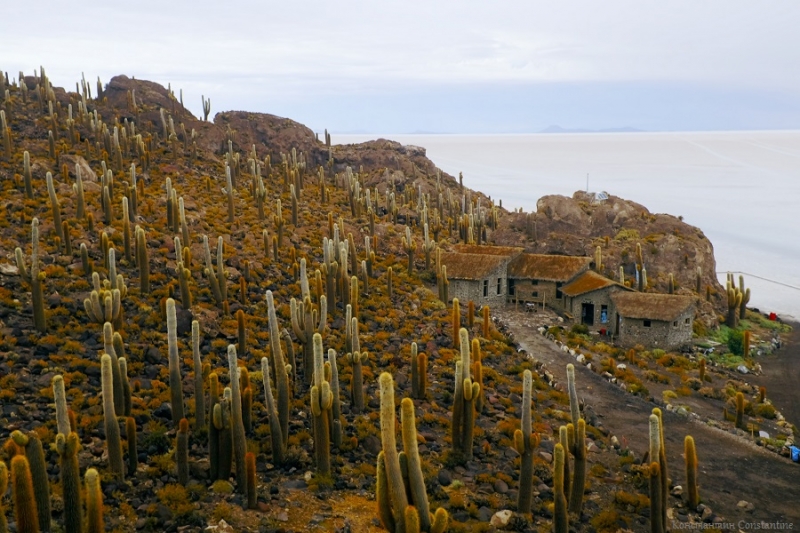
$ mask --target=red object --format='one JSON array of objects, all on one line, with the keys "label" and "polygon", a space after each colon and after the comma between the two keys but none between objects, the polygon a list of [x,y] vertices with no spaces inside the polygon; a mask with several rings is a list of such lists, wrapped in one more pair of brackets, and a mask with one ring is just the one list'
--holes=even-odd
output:
[{"label": "red object", "polygon": [[777,316],[775,312],[771,312],[769,315],[769,320],[774,321],[778,320],[777,319]]}]

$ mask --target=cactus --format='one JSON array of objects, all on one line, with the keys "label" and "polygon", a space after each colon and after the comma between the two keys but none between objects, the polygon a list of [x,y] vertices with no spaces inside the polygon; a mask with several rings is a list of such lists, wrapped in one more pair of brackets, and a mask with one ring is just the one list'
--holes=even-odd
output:
[{"label": "cactus", "polygon": [[400,533],[405,532],[405,510],[408,505],[408,501],[396,445],[396,420],[394,396],[394,384],[391,374],[385,372],[379,377],[380,395],[380,423],[382,447],[386,478],[386,489],[390,506],[390,511],[393,518],[395,532]]},{"label": "cactus", "polygon": [[531,513],[533,473],[533,452],[539,442],[539,436],[532,432],[532,420],[531,416],[532,402],[532,373],[526,369],[523,374],[523,395],[521,407],[521,429],[516,430],[514,434],[514,447],[521,457],[520,481],[517,502],[517,511],[526,514]]},{"label": "cactus", "polygon": [[210,96],[209,99],[205,99],[204,95],[201,95],[203,112],[204,119],[203,117],[204,122],[208,122],[208,116],[210,112]]},{"label": "cactus", "polygon": [[293,297],[290,302],[292,328],[296,337],[303,347],[303,356],[306,382],[309,382],[311,375],[313,356],[313,335],[323,333],[326,324],[327,316],[327,297],[323,295],[320,298],[319,310],[313,308],[310,297],[305,297],[299,305]]},{"label": "cactus", "polygon": [[200,331],[199,322],[195,320],[192,323],[192,342],[194,375],[195,399],[195,430],[198,431],[206,426],[206,414],[204,390],[202,366],[200,350]]},{"label": "cactus", "polygon": [[85,472],[86,495],[86,514],[87,520],[86,529],[86,533],[105,533],[103,513],[103,497],[100,482],[100,478],[98,472],[94,468],[90,468]]},{"label": "cactus", "polygon": [[472,343],[472,354],[474,359],[473,366],[474,382],[478,384],[480,388],[480,390],[475,400],[475,408],[478,413],[482,413],[485,403],[485,395],[483,381],[483,369],[482,364],[480,342],[478,338],[473,338]]},{"label": "cactus", "polygon": [[228,218],[227,221],[232,224],[235,220],[234,206],[233,193],[233,186],[231,172],[231,168],[226,164],[225,170],[226,174],[226,187],[223,191],[226,193],[227,199]]},{"label": "cactus", "polygon": [[351,383],[351,408],[354,413],[360,413],[364,411],[365,404],[362,365],[368,361],[368,353],[365,351],[361,352],[358,331],[358,319],[354,317],[351,320],[351,326],[350,331],[352,336],[350,351],[346,356],[348,361],[352,364]]},{"label": "cactus", "polygon": [[732,282],[732,275],[729,273],[726,292],[727,300],[727,306],[728,310],[726,318],[726,326],[733,329],[737,327],[739,309],[742,304],[743,296],[741,292]]},{"label": "cactus", "polygon": [[687,503],[690,510],[695,510],[699,504],[699,498],[697,482],[697,457],[695,445],[693,437],[686,435],[684,443],[684,450],[687,485]]},{"label": "cactus", "polygon": [[129,201],[127,197],[122,197],[123,217],[123,246],[125,259],[130,262],[132,258],[131,229],[130,224]]},{"label": "cactus", "polygon": [[[248,386],[242,388],[242,416],[245,429],[245,434],[249,434],[252,433],[252,417],[253,391],[248,382]],[[246,370],[246,369],[243,368],[239,370]]]},{"label": "cactus", "polygon": [[459,330],[461,329],[461,325],[460,306],[458,298],[454,298],[452,302],[452,316],[451,314],[452,324],[453,344],[454,348],[459,348]]},{"label": "cactus", "polygon": [[205,261],[204,275],[208,278],[210,287],[214,298],[218,306],[223,306],[223,302],[227,300],[227,286],[226,277],[224,269],[223,254],[224,245],[222,236],[218,238],[217,253],[217,260],[216,271],[212,262],[208,239],[207,235],[203,235],[203,242]]},{"label": "cactus", "polygon": [[137,431],[135,419],[129,416],[126,419],[126,434],[128,453],[128,476],[135,476],[136,471],[138,468],[138,458],[137,435]]},{"label": "cactus", "polygon": [[269,417],[271,445],[273,462],[280,464],[284,461],[285,445],[278,412],[272,392],[270,381],[270,366],[269,361],[265,356],[261,360],[262,379],[264,387],[266,404]]},{"label": "cactus", "polygon": [[554,496],[554,508],[553,529],[554,533],[567,533],[569,529],[566,498],[564,492],[564,475],[565,451],[561,443],[556,443],[554,450],[553,476],[554,484],[553,488]]},{"label": "cactus", "polygon": [[247,495],[247,489],[245,465],[246,445],[245,429],[243,424],[241,393],[238,375],[238,359],[235,345],[230,344],[227,351],[231,392],[232,396],[231,401],[231,428],[233,440],[233,449],[236,468],[236,478],[238,491],[243,495]]},{"label": "cactus", "polygon": [[340,389],[338,375],[338,367],[336,355],[336,351],[329,348],[327,362],[330,366],[330,380],[329,380],[332,397],[331,413],[332,419],[331,434],[334,446],[340,448],[342,444],[342,436],[343,432],[341,414]]},{"label": "cactus", "polygon": [[330,454],[329,411],[332,407],[333,397],[329,382],[325,380],[324,372],[322,338],[319,333],[314,333],[313,338],[314,370],[314,376],[310,394],[310,401],[314,431],[313,435],[314,441],[315,462],[318,473],[325,476],[329,476],[331,471]]},{"label": "cactus", "polygon": [[[745,288],[744,280],[743,275],[739,275],[739,291],[742,295],[741,302],[739,308],[739,319],[746,319],[746,305],[749,303],[751,294],[750,288]],[[744,353],[747,355],[747,352]]]},{"label": "cactus", "polygon": [[482,334],[483,338],[489,338],[489,331],[490,317],[489,306],[484,304],[482,308],[482,317],[483,321],[482,326]]},{"label": "cactus", "polygon": [[[64,514],[63,524],[65,533],[82,533],[82,514],[79,465],[77,455],[80,448],[80,442],[77,434],[73,432],[67,434],[59,433],[56,437],[56,449],[59,455],[60,465],[60,476],[62,487]],[[2,484],[2,472],[0,472],[0,494],[5,493]],[[1,526],[0,531],[4,531]]]},{"label": "cactus", "polygon": [[41,441],[35,433],[31,433],[27,435],[18,430],[11,432],[11,438],[20,448],[24,448],[25,454],[28,461],[34,493],[36,496],[36,510],[41,531],[50,532],[50,495],[49,484],[44,455]]},{"label": "cactus", "polygon": [[393,271],[392,267],[388,267],[387,272],[387,291],[388,297],[391,301],[393,298]]},{"label": "cactus", "polygon": [[252,510],[257,508],[257,498],[256,467],[256,458],[254,453],[248,452],[245,457],[245,465],[247,480],[247,492],[246,496],[247,504],[247,508]]},{"label": "cactus", "polygon": [[574,367],[571,363],[567,365],[567,379],[568,391],[570,406],[571,419],[574,426],[577,426],[578,421],[580,418],[579,404],[576,390],[575,379],[575,371]]},{"label": "cactus", "polygon": [[140,284],[140,292],[143,294],[149,294],[150,290],[149,273],[149,258],[147,250],[147,245],[145,237],[145,230],[138,226],[137,225],[135,229],[136,249],[136,255],[137,269],[139,270]]},{"label": "cactus", "polygon": [[[30,160],[30,155],[28,151],[23,151],[23,175],[25,191],[25,195],[27,199],[33,199],[32,176]],[[4,129],[4,134],[6,133]]]},{"label": "cactus", "polygon": [[579,418],[575,433],[575,441],[573,445],[574,464],[569,501],[569,511],[580,517],[582,509],[585,483],[586,473],[586,456],[585,433],[585,421]]},{"label": "cactus", "polygon": [[666,531],[667,523],[667,515],[669,487],[668,468],[667,469],[666,450],[663,417],[662,412],[660,408],[654,408],[652,412],[658,417],[659,427],[659,437],[660,443],[658,460],[661,479],[661,492],[662,526]]},{"label": "cactus", "polygon": [[659,418],[656,414],[651,414],[649,418],[649,460],[650,465],[649,478],[650,511],[651,527],[652,533],[664,533],[662,497],[662,473],[659,466],[659,460],[661,449],[660,423]]},{"label": "cactus", "polygon": [[54,394],[56,412],[57,432],[68,436],[71,430],[69,421],[68,410],[63,377],[60,374],[53,377],[52,383]]},{"label": "cactus", "polygon": [[124,475],[123,460],[120,436],[120,431],[115,410],[114,393],[114,384],[112,366],[112,360],[110,354],[104,353],[101,358],[101,377],[103,397],[103,403],[104,423],[109,461],[109,465],[113,475],[119,479],[124,480]]},{"label": "cactus", "polygon": [[214,406],[213,419],[213,423],[218,431],[218,452],[217,479],[227,480],[230,476],[233,456],[233,442],[231,424],[231,402],[232,394],[230,388],[225,388],[222,400]]},{"label": "cactus", "polygon": [[214,414],[215,406],[219,404],[219,388],[218,375],[214,372],[209,373],[209,395],[208,418],[208,426],[209,430],[208,434],[209,452],[209,477],[212,482],[218,479],[219,447],[219,432],[214,420]]},{"label": "cactus", "polygon": [[182,418],[179,423],[179,427],[176,438],[176,450],[175,454],[177,466],[177,471],[178,483],[185,486],[188,482],[189,469],[188,464],[188,436],[189,426],[187,418]]},{"label": "cactus", "polygon": [[13,489],[14,514],[18,533],[37,533],[40,531],[39,526],[36,501],[31,473],[28,460],[24,455],[15,455],[11,460],[11,477]]},{"label": "cactus", "polygon": [[743,342],[742,355],[746,358],[750,356],[751,342],[751,334],[750,330],[745,330],[743,333]]},{"label": "cactus", "polygon": [[[123,398],[123,408],[121,412],[122,415],[128,417],[131,415],[132,405],[132,392],[129,379],[127,373],[127,359],[121,356],[118,361],[122,386]],[[119,334],[115,332],[115,340]]]},{"label": "cactus", "polygon": [[88,251],[87,247],[85,243],[81,243],[80,248],[80,254],[81,258],[82,270],[85,275],[91,276],[93,272],[93,263],[88,255]]},{"label": "cactus", "polygon": [[[559,441],[568,455],[573,446],[574,434],[574,426],[570,423],[565,426],[559,426]],[[569,456],[567,455],[564,462],[564,491],[565,495],[570,494],[570,480],[571,478],[570,473]]]},{"label": "cactus", "polygon": [[467,329],[461,328],[460,332],[461,359],[456,362],[455,383],[455,389],[452,419],[452,434],[453,452],[457,461],[468,461],[472,459],[473,436],[475,412],[475,399],[480,393],[480,385],[472,381],[470,377],[470,344]]},{"label": "cactus", "polygon": [[57,197],[53,182],[53,177],[51,172],[47,172],[46,177],[46,184],[53,214],[54,229],[57,235],[62,242],[64,241],[64,235],[61,217],[60,204]]},{"label": "cactus", "polygon": [[[183,309],[189,309],[192,305],[192,297],[189,285],[189,281],[191,280],[191,271],[186,267],[186,263],[183,259],[183,257],[180,252],[181,248],[181,240],[176,236],[175,243],[176,255],[178,259],[175,270],[178,279],[181,297],[181,301]],[[189,248],[183,248],[184,252],[188,252]]]},{"label": "cactus", "polygon": [[416,249],[416,244],[413,239],[411,232],[410,227],[406,226],[405,230],[405,234],[402,238],[402,245],[407,255],[408,260],[407,263],[407,270],[409,275],[413,273],[414,267],[414,253]]},{"label": "cactus", "polygon": [[[288,430],[290,403],[289,378],[281,346],[273,295],[268,289],[265,296],[268,308],[268,318],[270,334],[270,343],[273,366],[275,373],[275,383],[277,391],[277,403],[278,419],[280,423],[282,441],[284,450],[288,442]],[[324,316],[326,306],[323,294],[320,307]],[[291,339],[287,339],[287,345],[291,347]],[[292,367],[291,372],[296,375],[296,370]],[[292,353],[292,365],[294,365],[294,358]]]},{"label": "cactus", "polygon": [[735,425],[737,428],[744,429],[744,404],[745,406],[744,396],[742,392],[737,392],[735,399],[736,408],[736,412]]},{"label": "cactus", "polygon": [[597,246],[595,250],[595,272],[601,273],[603,269],[604,265],[602,261],[602,251],[600,246]]},{"label": "cactus", "polygon": [[26,267],[22,250],[21,248],[15,248],[15,256],[18,269],[21,277],[31,285],[34,325],[35,329],[41,333],[45,333],[47,329],[47,323],[44,309],[44,305],[42,281],[44,280],[45,274],[39,270],[39,222],[37,218],[33,218],[31,223],[32,248],[30,270]]},{"label": "cactus", "polygon": [[766,387],[764,386],[760,386],[759,389],[759,403],[763,404],[765,402],[766,398]]},{"label": "cactus", "polygon": [[245,315],[243,310],[239,309],[236,313],[238,338],[237,351],[243,358],[246,358],[247,351],[246,350],[247,341],[246,326]]},{"label": "cactus", "polygon": [[282,215],[282,208],[281,201],[279,198],[276,202],[276,213],[273,217],[273,221],[275,229],[277,236],[277,246],[280,248],[283,244],[283,239],[285,223],[285,220]]},{"label": "cactus", "polygon": [[423,353],[418,353],[418,348],[416,342],[412,342],[411,347],[411,361],[410,368],[411,376],[412,398],[417,399],[424,399],[427,386],[427,356]]},{"label": "cactus", "polygon": [[168,298],[166,302],[168,349],[169,378],[172,413],[173,422],[178,423],[184,416],[182,381],[180,366],[181,365],[177,341],[177,322],[175,302],[172,298]]}]

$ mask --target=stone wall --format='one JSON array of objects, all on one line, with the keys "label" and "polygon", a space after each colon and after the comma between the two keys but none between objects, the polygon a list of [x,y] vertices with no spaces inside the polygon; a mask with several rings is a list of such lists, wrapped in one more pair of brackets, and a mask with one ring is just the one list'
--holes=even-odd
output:
[{"label": "stone wall", "polygon": [[[576,324],[582,323],[582,304],[587,303],[594,304],[594,316],[593,325],[587,327],[591,330],[597,331],[605,329],[614,333],[615,327],[616,313],[616,309],[611,299],[611,294],[625,289],[615,285],[610,286],[573,297],[566,297],[566,301],[565,310],[573,317]],[[602,321],[602,306],[606,306],[605,318],[605,322]]]},{"label": "stone wall", "polygon": [[666,350],[678,348],[691,342],[693,330],[692,320],[694,315],[694,308],[692,307],[672,322],[651,320],[649,327],[645,326],[645,320],[622,317],[620,325],[619,342],[625,346],[633,346],[637,344],[641,344],[649,348],[658,348]]},{"label": "stone wall", "polygon": [[[507,272],[507,260],[481,280],[449,279],[449,297],[452,302],[452,298],[458,298],[460,303],[467,304],[471,299],[475,304],[486,303],[495,303],[504,301],[506,297],[508,287]],[[499,291],[498,288],[498,279],[499,281]]]},{"label": "stone wall", "polygon": [[556,282],[539,280],[527,280],[514,279],[514,295],[509,294],[508,302],[531,303],[542,304],[542,301],[548,306],[561,311],[565,310],[564,305],[565,296],[559,299],[556,298],[556,292],[557,286]]}]

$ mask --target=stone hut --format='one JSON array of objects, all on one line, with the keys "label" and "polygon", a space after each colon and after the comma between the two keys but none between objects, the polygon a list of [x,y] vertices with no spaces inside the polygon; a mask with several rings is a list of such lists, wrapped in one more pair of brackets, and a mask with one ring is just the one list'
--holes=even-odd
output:
[{"label": "stone hut", "polygon": [[613,331],[615,307],[611,297],[618,292],[632,290],[591,270],[587,270],[562,288],[562,292],[565,297],[564,310],[578,323],[586,325],[590,330],[601,331]]},{"label": "stone hut", "polygon": [[693,297],[674,295],[620,291],[610,296],[615,308],[615,327],[614,334],[618,336],[618,342],[624,346],[632,346],[638,344],[653,348],[670,349],[678,348],[691,342],[693,331],[693,320],[695,312],[695,303]]},{"label": "stone hut", "polygon": [[471,253],[450,252],[441,254],[441,263],[446,266],[446,271],[449,284],[449,299],[458,298],[460,302],[465,303],[471,300],[476,303],[487,303],[505,300],[507,285],[507,268],[511,259],[507,256]]},{"label": "stone hut", "polygon": [[563,312],[565,308],[565,297],[562,290],[564,286],[572,281],[579,275],[588,270],[591,259],[587,257],[580,257],[557,255],[535,254],[522,254],[511,260],[508,270],[509,301],[524,303],[543,303]]}]

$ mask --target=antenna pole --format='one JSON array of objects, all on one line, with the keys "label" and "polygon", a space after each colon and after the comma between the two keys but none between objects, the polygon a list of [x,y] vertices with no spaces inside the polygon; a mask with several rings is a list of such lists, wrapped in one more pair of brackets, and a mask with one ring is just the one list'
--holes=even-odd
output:
[{"label": "antenna pole", "polygon": [[589,189],[589,173],[587,173],[586,176],[586,191],[588,195]]}]

